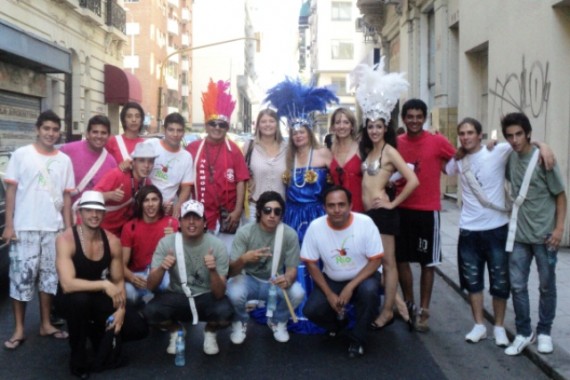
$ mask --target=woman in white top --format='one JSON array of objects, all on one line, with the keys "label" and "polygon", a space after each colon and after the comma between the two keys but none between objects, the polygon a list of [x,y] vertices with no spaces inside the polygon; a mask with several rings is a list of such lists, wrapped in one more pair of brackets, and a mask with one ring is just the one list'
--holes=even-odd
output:
[{"label": "woman in white top", "polygon": [[279,126],[279,120],[277,114],[274,110],[268,108],[259,112],[256,122],[256,130],[254,139],[244,145],[244,154],[250,173],[250,179],[248,183],[248,191],[246,194],[249,206],[245,213],[247,222],[255,222],[256,218],[256,202],[260,195],[267,191],[275,191],[285,198],[285,186],[282,180],[282,174],[286,169],[286,159],[287,145],[281,134]]}]

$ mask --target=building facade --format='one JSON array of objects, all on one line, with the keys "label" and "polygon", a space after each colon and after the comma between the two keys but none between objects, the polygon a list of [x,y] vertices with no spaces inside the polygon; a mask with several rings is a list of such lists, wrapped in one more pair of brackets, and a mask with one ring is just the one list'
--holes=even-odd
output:
[{"label": "building facade", "polygon": [[90,117],[96,114],[105,114],[110,117],[114,129],[118,129],[120,105],[129,100],[140,100],[140,85],[133,76],[121,70],[123,44],[126,40],[124,11],[120,3],[114,0],[4,0],[0,9],[0,149],[10,150],[34,141],[36,134],[34,125],[39,112],[51,108],[64,120],[65,138],[69,140],[80,138]]},{"label": "building facade", "polygon": [[[420,97],[426,101],[431,111],[431,125],[446,135],[452,142],[456,141],[457,121],[467,116],[475,117],[482,122],[485,137],[503,139],[500,127],[500,118],[508,112],[523,112],[530,118],[533,128],[532,138],[549,144],[554,151],[567,182],[570,176],[568,158],[570,146],[570,51],[570,1],[565,0],[432,0],[358,0],[357,4],[369,22],[374,24],[381,40],[384,53],[388,56],[390,70],[406,71],[411,86],[407,97]],[[564,244],[568,244],[568,234],[564,233]],[[446,191],[453,191],[449,185]]]}]

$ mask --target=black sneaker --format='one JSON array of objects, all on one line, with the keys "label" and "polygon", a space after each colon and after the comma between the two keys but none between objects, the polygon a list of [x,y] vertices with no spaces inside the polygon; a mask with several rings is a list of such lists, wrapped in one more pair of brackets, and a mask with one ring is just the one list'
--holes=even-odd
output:
[{"label": "black sneaker", "polygon": [[348,354],[349,358],[354,358],[359,357],[364,355],[364,350],[363,346],[355,342],[351,342],[348,349]]}]

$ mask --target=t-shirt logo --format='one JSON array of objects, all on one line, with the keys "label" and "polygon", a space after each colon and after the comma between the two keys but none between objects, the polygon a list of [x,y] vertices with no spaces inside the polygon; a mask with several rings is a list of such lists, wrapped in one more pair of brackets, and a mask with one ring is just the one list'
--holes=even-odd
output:
[{"label": "t-shirt logo", "polygon": [[340,266],[345,266],[350,265],[351,261],[352,263],[352,258],[348,256],[348,250],[345,246],[348,239],[349,239],[353,236],[351,235],[345,238],[342,243],[340,249],[334,249],[334,256],[336,264]]},{"label": "t-shirt logo", "polygon": [[[44,177],[43,172],[41,171],[39,172],[38,183],[38,189],[44,189],[44,190],[48,189],[48,179]],[[49,176],[51,176],[51,172],[50,167],[53,163],[56,163],[56,160],[52,159],[49,159],[46,163],[46,170]]]},{"label": "t-shirt logo", "polygon": [[172,168],[173,164],[178,159],[174,158],[173,158],[164,165],[162,164],[158,164],[155,173],[155,178],[163,181],[168,182],[168,173],[171,168]]},{"label": "t-shirt logo", "polygon": [[225,177],[228,182],[234,182],[235,180],[235,173],[233,168],[229,168],[226,170]]}]

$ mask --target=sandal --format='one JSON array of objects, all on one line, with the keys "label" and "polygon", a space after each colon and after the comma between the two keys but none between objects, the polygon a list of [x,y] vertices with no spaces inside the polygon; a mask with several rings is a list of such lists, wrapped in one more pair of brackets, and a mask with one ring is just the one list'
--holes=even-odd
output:
[{"label": "sandal", "polygon": [[418,314],[420,318],[416,321],[415,329],[419,332],[428,332],[430,329],[428,323],[428,322],[430,315],[429,310],[427,309],[421,308],[419,314]]},{"label": "sandal", "polygon": [[20,347],[26,340],[26,338],[17,338],[15,339],[11,339],[4,342],[4,348],[7,350],[14,351]]},{"label": "sandal", "polygon": [[409,317],[407,321],[409,329],[409,331],[413,331],[415,327],[416,323],[417,309],[416,305],[411,301],[407,301],[405,302],[407,307]]}]

